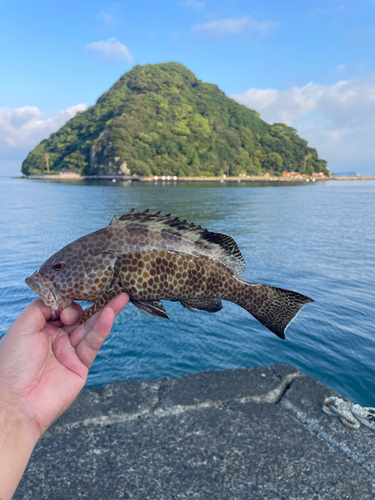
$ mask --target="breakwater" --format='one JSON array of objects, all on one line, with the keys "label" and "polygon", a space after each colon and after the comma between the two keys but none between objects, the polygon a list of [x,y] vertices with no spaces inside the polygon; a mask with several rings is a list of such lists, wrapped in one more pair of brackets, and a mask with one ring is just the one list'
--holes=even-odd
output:
[{"label": "breakwater", "polygon": [[144,382],[126,381],[109,384],[103,387],[83,390],[75,402],[46,433],[38,443],[14,499],[67,499],[86,498],[91,500],[114,499],[178,499],[331,500],[373,500],[375,492],[375,433],[363,426],[357,431],[350,430],[336,418],[327,416],[322,410],[324,398],[338,393],[309,376],[304,376],[295,368],[286,364],[266,367],[205,372],[161,380]]}]

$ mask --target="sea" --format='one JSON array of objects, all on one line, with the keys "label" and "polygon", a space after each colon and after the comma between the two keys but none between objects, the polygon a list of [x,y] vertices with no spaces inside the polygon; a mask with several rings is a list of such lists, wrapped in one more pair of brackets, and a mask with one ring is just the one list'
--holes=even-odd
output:
[{"label": "sea", "polygon": [[272,334],[243,309],[227,301],[216,315],[198,311],[193,314],[178,303],[164,302],[170,320],[152,317],[129,304],[117,318],[111,333],[90,370],[86,386],[101,386],[111,381],[159,379],[203,371],[253,367],[257,365],[289,364],[298,367],[304,375],[310,375],[358,404],[375,407],[375,181],[326,181],[297,183],[203,182],[167,182],[55,181],[0,177],[0,337],[4,334],[23,309],[36,295],[23,281],[52,254],[78,237],[107,225],[115,214],[120,215],[132,208],[139,210],[150,209],[170,213],[214,231],[229,234],[237,241],[247,264],[243,279],[294,290],[313,298],[315,302],[307,305],[288,328],[284,342]]}]

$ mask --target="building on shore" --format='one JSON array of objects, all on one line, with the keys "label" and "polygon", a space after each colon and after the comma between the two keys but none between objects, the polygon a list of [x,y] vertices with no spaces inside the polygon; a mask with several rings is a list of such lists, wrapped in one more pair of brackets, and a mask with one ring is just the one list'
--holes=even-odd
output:
[{"label": "building on shore", "polygon": [[78,169],[72,169],[65,167],[63,167],[60,172],[60,176],[62,176],[72,178],[79,178],[81,177],[79,173],[78,174]]}]

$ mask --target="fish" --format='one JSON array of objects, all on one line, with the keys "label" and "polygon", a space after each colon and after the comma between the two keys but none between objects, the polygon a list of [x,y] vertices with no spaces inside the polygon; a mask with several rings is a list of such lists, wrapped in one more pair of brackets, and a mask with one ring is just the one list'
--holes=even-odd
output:
[{"label": "fish", "polygon": [[177,301],[191,312],[197,310],[215,314],[223,308],[222,300],[233,302],[246,310],[268,329],[280,338],[285,340],[285,330],[300,310],[314,300],[299,293],[270,285],[248,282],[240,277],[244,272],[246,264],[238,245],[232,237],[224,234],[213,232],[169,214],[163,215],[159,212],[152,213],[148,210],[137,212],[132,209],[120,217],[114,216],[108,226],[81,237],[59,250],[43,263],[41,267],[25,280],[26,284],[41,297],[45,304],[51,307],[53,320],[58,318],[61,312],[77,300],[93,302],[80,319],[80,325],[103,308],[112,298],[123,292],[128,293],[133,304],[142,311],[158,317],[169,318],[161,300]]}]

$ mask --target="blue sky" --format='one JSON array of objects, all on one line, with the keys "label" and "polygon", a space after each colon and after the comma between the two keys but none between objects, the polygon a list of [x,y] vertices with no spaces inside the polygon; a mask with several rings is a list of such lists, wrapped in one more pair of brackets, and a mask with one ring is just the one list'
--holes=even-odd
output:
[{"label": "blue sky", "polygon": [[198,0],[120,1],[50,1],[0,0],[0,174],[17,174],[23,159],[34,146],[58,128],[76,112],[90,105],[124,73],[137,64],[177,61],[183,63],[202,80],[218,84],[223,91],[249,107],[258,110],[267,122],[283,121],[296,128],[329,164],[332,171],[354,171],[375,175],[375,59],[375,4],[373,0],[291,1]]}]

